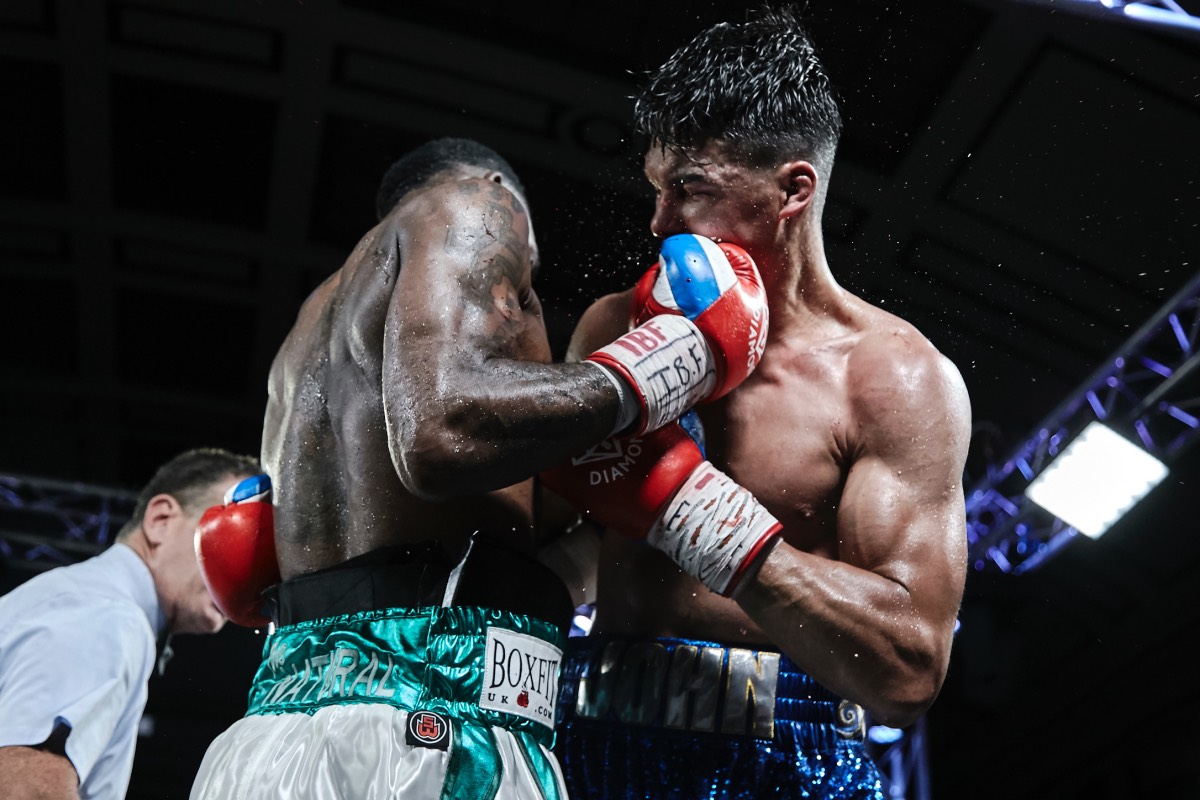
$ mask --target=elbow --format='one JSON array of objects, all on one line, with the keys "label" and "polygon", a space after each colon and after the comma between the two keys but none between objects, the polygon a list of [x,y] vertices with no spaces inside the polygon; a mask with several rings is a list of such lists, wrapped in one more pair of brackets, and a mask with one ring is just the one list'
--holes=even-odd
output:
[{"label": "elbow", "polygon": [[910,675],[908,680],[897,682],[882,692],[870,709],[874,718],[879,722],[892,728],[904,728],[914,723],[927,712],[940,692],[941,678],[934,675]]},{"label": "elbow", "polygon": [[455,494],[444,469],[424,462],[411,463],[405,462],[404,466],[397,467],[397,471],[401,481],[406,490],[415,497],[426,502],[437,502],[449,499]]},{"label": "elbow", "polygon": [[409,436],[403,436],[393,444],[393,462],[400,480],[407,491],[419,499],[429,502],[444,501],[464,492],[463,484],[466,477],[465,448],[460,439],[449,432],[429,425],[420,425]]},{"label": "elbow", "polygon": [[392,454],[397,473],[406,490],[418,498],[432,503],[501,488],[515,482],[504,468],[503,449],[496,446],[497,436],[494,427],[487,424],[488,417],[478,407],[459,398],[445,400],[437,405],[438,413],[414,417],[405,425],[396,429],[392,444]]},{"label": "elbow", "polygon": [[925,646],[909,647],[897,653],[897,662],[890,671],[890,679],[881,682],[881,691],[869,709],[878,721],[890,727],[901,728],[911,725],[927,712],[939,695],[948,668],[949,646],[942,647],[931,641]]},{"label": "elbow", "polygon": [[907,692],[902,695],[898,694],[883,698],[871,709],[872,715],[876,721],[891,728],[904,728],[910,726],[923,716],[932,705],[937,695],[935,691],[931,693],[919,693]]}]

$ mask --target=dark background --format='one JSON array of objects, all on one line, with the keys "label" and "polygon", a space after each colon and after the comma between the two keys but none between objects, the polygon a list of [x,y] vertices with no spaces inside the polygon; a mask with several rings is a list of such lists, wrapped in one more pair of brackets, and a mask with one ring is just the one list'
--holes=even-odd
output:
[{"label": "dark background", "polygon": [[[527,184],[546,265],[538,285],[558,351],[586,302],[635,278],[657,252],[647,230],[651,198],[640,176],[640,145],[629,129],[630,96],[641,74],[710,22],[741,17],[745,3],[618,0],[603,3],[350,0],[92,0],[5,0],[0,12],[0,472],[136,490],[161,460],[197,444],[257,453],[267,367],[304,297],[340,263],[372,221],[377,177],[405,149],[441,134],[474,136],[509,156]],[[811,28],[842,98],[846,127],[826,214],[826,245],[834,272],[846,287],[914,323],[960,367],[971,393],[977,430],[968,479],[1004,455],[1196,273],[1200,253],[1200,39],[1084,13],[1072,2],[814,0],[806,5]],[[1102,540],[1077,540],[1044,568],[1024,576],[972,572],[947,686],[928,719],[935,798],[1199,798],[1194,651],[1200,584],[1196,453],[1188,451],[1165,484]],[[206,743],[241,712],[262,637],[232,627],[215,638],[180,638],[167,676],[153,679],[148,713],[155,729],[140,742],[130,798],[184,797]]]}]

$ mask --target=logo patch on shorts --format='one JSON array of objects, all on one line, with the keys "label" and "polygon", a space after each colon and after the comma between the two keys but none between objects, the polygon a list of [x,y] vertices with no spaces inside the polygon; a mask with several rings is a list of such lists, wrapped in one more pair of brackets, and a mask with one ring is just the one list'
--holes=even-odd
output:
[{"label": "logo patch on shorts", "polygon": [[538,638],[498,627],[489,627],[487,633],[484,679],[479,702],[480,709],[505,712],[541,723],[550,728],[554,726],[559,674],[562,652],[559,648]]},{"label": "logo patch on shorts", "polygon": [[415,746],[446,750],[450,741],[450,723],[447,717],[439,713],[425,710],[417,710],[409,713],[407,722],[406,741],[410,746]]}]

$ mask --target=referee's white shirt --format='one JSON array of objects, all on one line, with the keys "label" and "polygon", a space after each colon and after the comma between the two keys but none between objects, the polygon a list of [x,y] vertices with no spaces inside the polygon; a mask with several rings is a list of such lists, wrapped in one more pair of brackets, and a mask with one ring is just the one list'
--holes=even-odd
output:
[{"label": "referee's white shirt", "polygon": [[0,598],[0,746],[43,744],[59,724],[70,727],[64,750],[79,776],[81,797],[87,800],[120,800],[125,797],[131,772],[138,728],[147,697],[147,683],[155,661],[157,637],[167,625],[148,567],[130,547],[118,543],[96,557],[35,576]]}]

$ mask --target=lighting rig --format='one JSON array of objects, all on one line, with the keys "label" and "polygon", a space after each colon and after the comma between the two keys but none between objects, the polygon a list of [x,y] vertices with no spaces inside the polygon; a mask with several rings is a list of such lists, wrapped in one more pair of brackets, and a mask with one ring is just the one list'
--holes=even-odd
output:
[{"label": "lighting rig", "polygon": [[[1200,436],[1200,277],[1199,273],[1036,427],[1005,461],[989,466],[985,477],[966,493],[970,561],[977,570],[992,569],[1018,574],[1038,567],[1076,537],[1082,527],[1091,536],[1101,535],[1120,513],[1153,487],[1153,476],[1143,478],[1121,498],[1117,508],[1093,528],[1081,522],[1064,520],[1042,506],[1056,507],[1039,492],[1052,468],[1062,466],[1073,445],[1085,445],[1084,433],[1102,432],[1104,439],[1117,438],[1137,451],[1137,457],[1150,456],[1168,470]],[[1128,455],[1112,466],[1085,465],[1084,476],[1129,477],[1134,471]],[[1110,487],[1101,499],[1115,499],[1119,491]]]}]

